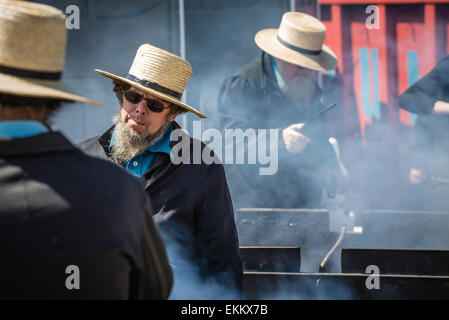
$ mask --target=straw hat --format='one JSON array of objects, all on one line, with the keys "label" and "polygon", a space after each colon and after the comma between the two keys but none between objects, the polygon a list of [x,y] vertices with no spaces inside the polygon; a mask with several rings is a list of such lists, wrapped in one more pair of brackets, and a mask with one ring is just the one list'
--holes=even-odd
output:
[{"label": "straw hat", "polygon": [[108,72],[96,69],[94,70],[102,75],[110,78],[119,80],[132,86],[138,89],[156,96],[162,99],[173,103],[195,114],[201,118],[207,117],[195,109],[181,102],[180,100],[192,73],[191,65],[185,60],[180,57],[149,44],[143,44],[138,49],[135,57],[128,74],[125,78]]},{"label": "straw hat", "polygon": [[99,104],[89,99],[73,94],[71,90],[60,81],[63,69],[67,34],[65,23],[65,16],[59,9],[46,5],[16,0],[0,0],[0,93],[28,97],[75,101],[99,106]]},{"label": "straw hat", "polygon": [[260,49],[277,58],[295,65],[318,71],[324,71],[331,70],[337,67],[337,58],[330,48],[323,44],[326,31],[324,24],[316,18],[308,14],[297,12],[288,12],[283,15],[279,29],[264,29],[259,31],[255,36],[255,41]]}]

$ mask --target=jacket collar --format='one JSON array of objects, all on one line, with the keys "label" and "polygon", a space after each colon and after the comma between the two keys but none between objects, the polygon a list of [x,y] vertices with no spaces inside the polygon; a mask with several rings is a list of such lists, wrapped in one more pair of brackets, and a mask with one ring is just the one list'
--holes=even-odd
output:
[{"label": "jacket collar", "polygon": [[[177,122],[173,121],[172,124],[173,131],[177,129],[181,129],[180,125]],[[170,143],[170,148],[173,148],[175,144],[176,145],[179,141],[178,139],[177,141],[171,140]],[[186,139],[182,139],[181,143],[182,142],[188,141]],[[184,132],[182,132],[182,136],[186,135],[186,133]]]},{"label": "jacket collar", "polygon": [[283,96],[276,78],[269,55],[262,51],[261,58],[261,67],[259,75],[260,75],[261,88],[265,91],[268,91],[278,96]]},{"label": "jacket collar", "polygon": [[115,125],[113,125],[102,135],[98,138],[98,141],[102,148],[107,158],[111,158],[110,147],[112,136],[113,133],[115,128]]},{"label": "jacket collar", "polygon": [[25,138],[0,138],[0,156],[23,155],[39,154],[60,151],[69,151],[76,150],[72,143],[68,140],[59,132],[49,132]]}]

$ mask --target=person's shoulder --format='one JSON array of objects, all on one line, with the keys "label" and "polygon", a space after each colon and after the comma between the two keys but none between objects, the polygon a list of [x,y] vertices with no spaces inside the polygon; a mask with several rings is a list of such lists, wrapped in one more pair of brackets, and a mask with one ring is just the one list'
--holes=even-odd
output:
[{"label": "person's shoulder", "polygon": [[[144,181],[133,175],[127,171],[119,164],[109,160],[102,159],[88,155],[79,151],[81,160],[79,164],[85,167],[83,169],[84,178],[79,178],[85,180],[82,184],[85,188],[84,192],[89,192],[91,197],[95,197],[97,202],[94,206],[101,209],[106,201],[113,209],[117,217],[122,216],[135,217],[139,217],[143,211],[145,200]],[[122,210],[127,207],[130,210]]]},{"label": "person's shoulder", "polygon": [[103,158],[103,160],[106,156],[105,152],[99,141],[101,136],[94,136],[78,143],[74,146],[86,154],[91,156],[94,157]]},{"label": "person's shoulder", "polygon": [[103,134],[96,136],[91,137],[84,140],[75,144],[75,147],[82,150],[87,150],[105,143],[109,143],[110,140],[115,127],[116,126],[112,126],[103,133]]},{"label": "person's shoulder", "polygon": [[435,69],[438,73],[439,76],[446,79],[449,79],[449,55],[439,61],[435,67]]},{"label": "person's shoulder", "polygon": [[261,68],[261,60],[260,58],[256,58],[251,61],[240,68],[236,75],[244,78],[253,79],[257,76],[258,76]]},{"label": "person's shoulder", "polygon": [[99,141],[100,136],[93,136],[93,137],[86,139],[74,145],[77,147],[82,150],[90,147],[98,143]]},{"label": "person's shoulder", "polygon": [[[211,148],[203,142],[197,139],[193,138],[192,139],[192,143],[197,143],[201,145],[202,161],[203,166],[208,166],[209,170],[213,170],[217,168],[222,168],[223,166],[221,159],[218,156],[213,148]],[[211,157],[208,159],[204,158],[207,156]]]},{"label": "person's shoulder", "polygon": [[174,150],[175,163],[178,163],[182,165],[188,165],[192,164],[196,165],[196,169],[203,170],[220,170],[223,166],[221,160],[213,148],[211,148],[202,141],[192,137],[186,132],[180,128],[175,128],[176,135],[174,140],[176,140],[172,147],[172,151]]},{"label": "person's shoulder", "polygon": [[137,178],[128,172],[119,164],[107,159],[102,159],[95,156],[90,155],[86,153],[81,150],[77,150],[79,159],[78,158],[78,163],[83,166],[89,172],[95,173],[96,176],[103,176],[105,177],[103,181],[107,180],[114,181],[114,188],[122,184],[128,184],[132,185],[136,188],[142,188],[142,182]]},{"label": "person's shoulder", "polygon": [[446,67],[449,67],[449,55],[447,55],[447,56],[441,59],[438,63],[438,65],[442,65]]},{"label": "person's shoulder", "polygon": [[92,156],[100,157],[101,158],[105,158],[104,147],[108,145],[110,141],[114,127],[112,126],[101,135],[91,137],[76,144],[75,143],[75,147]]},{"label": "person's shoulder", "polygon": [[[204,174],[198,175],[207,177],[207,180],[219,179],[215,182],[225,177],[225,170],[222,161],[219,156],[214,149],[200,140],[191,137],[191,145],[193,150],[190,163],[194,163],[197,162],[195,170],[199,170]],[[197,158],[201,157],[199,162],[193,155],[194,150],[201,150],[201,155],[197,155]],[[200,148],[194,146],[199,144]]]},{"label": "person's shoulder", "polygon": [[260,59],[255,59],[241,67],[238,71],[225,79],[222,86],[229,88],[238,88],[247,89],[253,85],[257,80],[257,78],[260,74]]}]

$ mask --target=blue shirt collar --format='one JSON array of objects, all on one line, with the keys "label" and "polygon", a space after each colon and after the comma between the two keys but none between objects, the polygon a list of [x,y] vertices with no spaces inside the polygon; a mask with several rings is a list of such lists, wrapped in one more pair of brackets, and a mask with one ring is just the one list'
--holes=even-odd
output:
[{"label": "blue shirt collar", "polygon": [[273,69],[276,79],[276,80],[278,84],[279,87],[280,85],[279,77],[280,77],[278,70],[277,71],[277,67],[276,62],[273,56],[269,55],[271,63],[271,65]]},{"label": "blue shirt collar", "polygon": [[173,128],[171,123],[169,123],[162,137],[153,145],[148,149],[152,152],[163,152],[168,154],[169,155],[171,154],[171,150],[170,143],[172,135]]},{"label": "blue shirt collar", "polygon": [[29,120],[15,120],[13,121],[0,121],[0,137],[5,138],[24,138],[37,135],[48,132],[48,129],[41,123],[37,121]]},{"label": "blue shirt collar", "polygon": [[[148,151],[155,152],[162,152],[167,154],[171,156],[171,149],[170,144],[172,135],[173,127],[172,123],[169,123],[162,137],[154,144],[147,149]],[[112,134],[110,143],[109,148],[116,144],[115,133],[115,128]]]}]

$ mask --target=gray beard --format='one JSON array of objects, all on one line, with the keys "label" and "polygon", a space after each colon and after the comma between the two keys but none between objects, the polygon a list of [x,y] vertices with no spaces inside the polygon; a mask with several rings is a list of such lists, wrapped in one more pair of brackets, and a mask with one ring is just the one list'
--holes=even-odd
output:
[{"label": "gray beard", "polygon": [[288,99],[294,103],[298,103],[303,106],[307,108],[313,103],[316,96],[320,91],[320,88],[313,78],[309,76],[303,79],[299,82],[291,81],[293,80],[286,79],[282,72],[278,72],[279,78],[279,86],[281,91]]},{"label": "gray beard", "polygon": [[120,119],[119,113],[113,118],[113,122],[115,125],[114,135],[116,144],[111,148],[112,160],[116,162],[127,162],[137,155],[150,147],[160,139],[168,125],[169,121],[166,122],[156,133],[152,134],[146,133],[142,134],[135,130],[126,126]]}]

